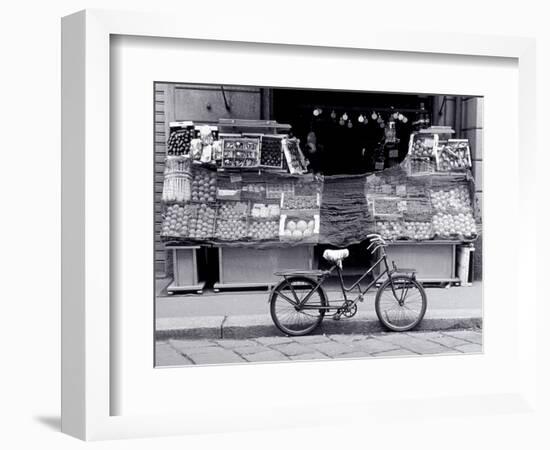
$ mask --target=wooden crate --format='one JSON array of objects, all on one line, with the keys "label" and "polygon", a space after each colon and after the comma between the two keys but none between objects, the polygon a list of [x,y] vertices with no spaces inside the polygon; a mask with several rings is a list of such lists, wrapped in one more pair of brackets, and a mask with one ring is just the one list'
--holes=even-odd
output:
[{"label": "wooden crate", "polygon": [[303,245],[293,247],[260,249],[237,247],[219,247],[219,282],[214,285],[215,290],[226,288],[236,288],[265,287],[270,288],[281,279],[273,274],[277,271],[287,269],[312,269],[313,261],[313,245]]}]

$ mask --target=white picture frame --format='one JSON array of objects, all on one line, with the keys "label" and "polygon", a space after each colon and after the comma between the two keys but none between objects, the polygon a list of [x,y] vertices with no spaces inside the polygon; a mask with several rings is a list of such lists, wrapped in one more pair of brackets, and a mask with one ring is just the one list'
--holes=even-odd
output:
[{"label": "white picture frame", "polygon": [[[201,21],[182,21],[173,15],[87,10],[63,18],[62,25],[62,281],[62,431],[85,440],[172,435],[186,433],[253,430],[262,428],[315,425],[322,420],[367,420],[380,414],[390,421],[402,420],[390,410],[397,404],[412,416],[427,415],[425,405],[448,405],[441,415],[497,414],[505,405],[516,414],[536,411],[537,383],[537,354],[528,349],[536,348],[536,327],[529,327],[528,312],[517,311],[517,377],[499,392],[486,395],[482,392],[467,391],[459,398],[426,392],[424,401],[400,396],[385,404],[377,400],[369,404],[360,396],[357,400],[328,397],[316,404],[294,405],[292,417],[284,415],[282,405],[260,404],[262,398],[250,399],[248,404],[259,403],[256,411],[220,406],[219,412],[208,413],[208,409],[167,413],[113,414],[113,393],[123,387],[113,377],[112,367],[122,355],[111,345],[121,319],[110,302],[114,291],[111,278],[111,228],[110,188],[115,176],[110,169],[110,94],[111,37],[115,35],[241,43],[284,44],[279,50],[283,52],[294,46],[331,49],[333,53],[350,49],[406,53],[412,55],[453,55],[457,57],[494,57],[515,60],[518,65],[518,141],[513,153],[517,157],[519,148],[534,149],[536,145],[534,129],[535,97],[535,41],[527,38],[462,35],[430,32],[400,32],[376,29],[351,31],[344,35],[327,35],[321,30],[287,29],[282,35],[278,26],[264,23],[248,27],[218,26],[214,29],[203,27]],[[535,230],[536,192],[529,179],[537,166],[534,158],[518,158],[519,177],[513,203],[526,225]],[[536,241],[525,240],[512,256],[532,264],[515,266],[518,279],[532,279],[536,269]],[[322,369],[329,377],[341,375],[345,369],[358,373],[366,368],[360,360],[323,365]],[[251,377],[262,378],[274,372],[283,373],[289,366],[274,364],[247,367]],[[537,310],[536,283],[525,287],[523,303],[531,313]],[[384,370],[401,370],[413,360],[391,360],[384,364]],[[316,362],[299,364],[301,371],[319,370]],[[211,368],[209,372],[198,372],[206,384],[217,368]],[[181,372],[181,379],[194,376],[191,371]],[[228,368],[233,374],[242,373],[242,368]],[[445,363],[454,367],[453,359]]]}]

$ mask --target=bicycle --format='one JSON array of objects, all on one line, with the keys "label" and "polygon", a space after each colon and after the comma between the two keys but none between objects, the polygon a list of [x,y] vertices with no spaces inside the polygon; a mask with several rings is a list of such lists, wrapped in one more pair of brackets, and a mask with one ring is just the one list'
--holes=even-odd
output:
[{"label": "bicycle", "polygon": [[[377,291],[375,301],[375,311],[380,322],[391,331],[408,331],[416,327],[423,319],[427,306],[426,294],[423,287],[416,279],[416,269],[399,269],[393,260],[391,269],[388,263],[385,248],[387,244],[379,234],[368,234],[370,242],[367,248],[373,255],[380,249],[380,255],[377,261],[350,286],[346,288],[343,278],[343,261],[349,254],[348,249],[334,250],[325,250],[322,257],[333,264],[328,270],[305,270],[279,271],[274,274],[285,278],[272,289],[269,298],[271,318],[278,329],[286,335],[301,336],[309,334],[319,326],[327,313],[333,313],[331,318],[338,320],[355,316],[358,302],[363,301],[365,294],[385,276],[388,276],[380,285]],[[343,298],[336,303],[331,304],[327,294],[322,285],[336,270]],[[360,283],[379,266],[383,269],[363,290]],[[357,288],[359,294],[352,300],[346,295]]]}]

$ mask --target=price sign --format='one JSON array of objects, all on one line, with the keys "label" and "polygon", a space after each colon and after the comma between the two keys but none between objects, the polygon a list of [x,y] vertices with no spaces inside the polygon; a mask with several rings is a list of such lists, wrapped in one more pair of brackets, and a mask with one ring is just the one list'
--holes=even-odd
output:
[{"label": "price sign", "polygon": [[242,180],[242,175],[238,174],[240,175],[231,175],[230,178],[231,183],[235,183],[243,181]]},{"label": "price sign", "polygon": [[398,151],[397,149],[393,149],[389,151],[389,157],[392,158],[398,158],[399,154],[398,156]]},{"label": "price sign", "polygon": [[376,162],[375,165],[375,170],[383,170],[384,168],[384,162],[382,161],[380,162]]}]

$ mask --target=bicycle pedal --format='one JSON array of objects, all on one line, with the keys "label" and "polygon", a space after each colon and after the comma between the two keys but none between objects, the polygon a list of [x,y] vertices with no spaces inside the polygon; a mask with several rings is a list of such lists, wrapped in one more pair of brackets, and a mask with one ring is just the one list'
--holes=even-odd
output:
[{"label": "bicycle pedal", "polygon": [[341,314],[335,314],[332,318],[333,320],[338,321],[341,319]]}]

